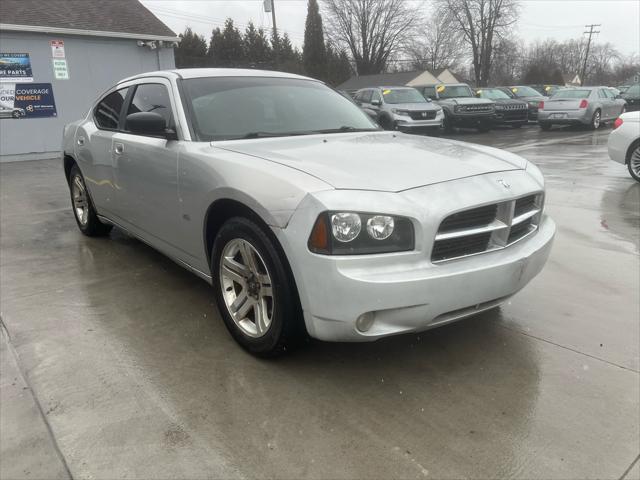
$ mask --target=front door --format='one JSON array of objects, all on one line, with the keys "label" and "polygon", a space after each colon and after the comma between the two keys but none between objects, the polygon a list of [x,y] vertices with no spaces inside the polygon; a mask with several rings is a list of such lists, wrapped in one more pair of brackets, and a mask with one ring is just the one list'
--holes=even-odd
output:
[{"label": "front door", "polygon": [[[114,168],[117,184],[117,214],[124,226],[162,250],[174,250],[178,242],[179,207],[178,198],[178,155],[181,141],[128,133],[125,120],[124,131],[114,134],[112,151]],[[153,82],[136,85],[126,115],[139,112],[156,112],[165,117],[168,128],[175,129],[174,110],[170,86],[167,81],[153,79]]]}]

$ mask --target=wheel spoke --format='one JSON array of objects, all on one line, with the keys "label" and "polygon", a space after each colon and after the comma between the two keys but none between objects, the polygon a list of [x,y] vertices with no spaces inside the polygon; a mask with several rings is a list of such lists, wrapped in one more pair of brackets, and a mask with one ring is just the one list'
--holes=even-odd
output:
[{"label": "wheel spoke", "polygon": [[249,297],[245,291],[243,290],[229,306],[229,310],[236,319],[238,321],[244,318],[252,306],[253,302]]},{"label": "wheel spoke", "polygon": [[239,279],[245,280],[250,276],[250,272],[247,266],[241,264],[229,257],[224,257],[223,264],[223,272],[231,277],[236,276],[232,279],[237,280],[235,279],[239,278],[237,281],[240,283]]},{"label": "wheel spoke", "polygon": [[267,330],[268,326],[269,320],[267,316],[267,311],[265,302],[261,299],[253,304],[254,312],[254,321],[256,328],[257,333],[261,335]]},{"label": "wheel spoke", "polygon": [[243,241],[240,244],[240,250],[244,263],[249,270],[254,274],[258,274],[257,266],[256,263],[255,258],[253,254],[253,249],[247,242]]}]

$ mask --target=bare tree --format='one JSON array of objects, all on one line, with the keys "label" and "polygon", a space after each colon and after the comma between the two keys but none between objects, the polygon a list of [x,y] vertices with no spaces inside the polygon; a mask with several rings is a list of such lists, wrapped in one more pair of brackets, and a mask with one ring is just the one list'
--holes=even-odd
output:
[{"label": "bare tree", "polygon": [[492,65],[494,47],[499,39],[508,33],[509,29],[517,21],[519,4],[517,0],[437,0],[439,15],[452,15],[455,25],[471,49],[473,67],[476,85],[485,87],[488,83]]},{"label": "bare tree", "polygon": [[455,26],[451,15],[440,16],[434,14],[425,25],[425,31],[423,36],[412,43],[408,50],[409,53],[414,60],[413,64],[413,68],[433,71],[445,68],[450,68],[457,69],[464,58],[464,43],[462,38]]},{"label": "bare tree", "polygon": [[351,54],[355,63],[358,74],[370,74],[384,71],[390,58],[406,47],[408,43],[413,37],[415,29],[419,22],[420,16],[418,7],[403,0],[324,0],[324,17],[326,21],[326,31],[331,41],[340,47],[345,47]]}]

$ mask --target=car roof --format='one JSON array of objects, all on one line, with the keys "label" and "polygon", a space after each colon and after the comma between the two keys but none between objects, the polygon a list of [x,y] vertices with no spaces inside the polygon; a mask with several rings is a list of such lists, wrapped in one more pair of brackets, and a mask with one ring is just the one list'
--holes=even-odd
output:
[{"label": "car roof", "polygon": [[154,77],[191,79],[197,78],[234,77],[259,77],[300,79],[314,81],[322,83],[318,80],[300,75],[283,72],[266,70],[225,68],[189,68],[187,69],[180,69],[162,70],[143,73],[128,77],[122,80],[118,83],[144,78]]}]

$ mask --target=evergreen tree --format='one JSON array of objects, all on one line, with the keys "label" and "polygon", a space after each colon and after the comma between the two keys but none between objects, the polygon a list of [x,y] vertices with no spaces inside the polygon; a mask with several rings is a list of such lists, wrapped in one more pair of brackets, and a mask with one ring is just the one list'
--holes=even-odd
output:
[{"label": "evergreen tree", "polygon": [[247,66],[262,68],[267,68],[271,63],[272,52],[270,44],[265,32],[262,28],[256,29],[252,21],[248,25],[244,35],[243,41]]},{"label": "evergreen tree", "polygon": [[207,53],[208,60],[207,64],[210,66],[219,66],[220,62],[222,62],[222,51],[223,47],[222,36],[222,32],[218,26],[217,28],[213,29],[212,32]]},{"label": "evergreen tree", "polygon": [[199,67],[205,66],[206,62],[207,47],[205,39],[200,35],[194,34],[191,28],[187,27],[184,32],[180,36],[181,40],[177,48],[174,49],[176,67],[180,68]]},{"label": "evergreen tree", "polygon": [[222,31],[218,27],[213,31],[209,47],[209,55],[212,66],[225,67],[233,67],[245,65],[246,61],[244,44],[242,35],[234,24],[232,19],[228,18]]},{"label": "evergreen tree", "polygon": [[327,54],[325,46],[322,19],[319,10],[317,0],[309,0],[306,20],[303,50],[303,62],[306,73],[312,77],[324,80],[328,80],[327,75]]},{"label": "evergreen tree", "polygon": [[324,75],[324,79],[329,85],[336,86],[344,82],[352,76],[351,64],[348,56],[345,50],[337,50],[329,43],[327,43],[325,48],[326,52],[326,61],[327,67]]}]

